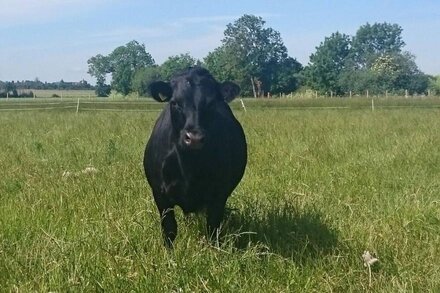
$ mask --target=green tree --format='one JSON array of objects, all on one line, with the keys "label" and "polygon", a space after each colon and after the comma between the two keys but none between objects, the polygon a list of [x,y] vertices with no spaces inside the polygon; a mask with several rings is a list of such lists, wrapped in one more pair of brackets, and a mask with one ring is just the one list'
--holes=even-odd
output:
[{"label": "green tree", "polygon": [[305,70],[305,75],[308,85],[314,89],[324,93],[328,91],[332,91],[336,94],[341,94],[344,90],[340,83],[341,74],[345,68],[347,60],[347,56],[349,56],[351,43],[350,36],[337,32],[326,38],[316,49],[316,52],[311,55],[309,64]]},{"label": "green tree", "polygon": [[372,94],[383,94],[386,92],[398,94],[404,94],[407,89],[410,94],[421,93],[426,93],[429,82],[428,76],[421,72],[418,68],[415,62],[414,56],[407,52],[402,53],[397,53],[380,56],[374,60],[369,68],[366,67],[358,69],[348,68],[341,74],[340,81],[342,88],[359,93],[364,93],[368,90]]},{"label": "green tree", "polygon": [[97,83],[95,91],[98,97],[105,97],[109,95],[111,90],[110,86],[106,84],[106,75],[112,72],[110,66],[109,57],[99,54],[92,57],[87,61],[88,65],[88,73],[97,80]]},{"label": "green tree", "polygon": [[[207,67],[213,72],[215,76],[221,80],[228,79],[234,80],[240,85],[243,94],[248,94],[253,93],[257,96],[264,92],[272,91],[273,89],[282,90],[282,86],[277,86],[277,78],[282,76],[283,69],[296,69],[301,67],[297,61],[289,58],[287,50],[282,41],[280,33],[271,28],[266,28],[264,20],[260,17],[249,15],[244,15],[233,23],[228,24],[224,34],[221,47],[208,54],[204,61]],[[293,60],[296,62],[295,66],[290,66]]]},{"label": "green tree", "polygon": [[110,73],[112,77],[111,88],[125,95],[129,93],[132,88],[132,81],[135,71],[144,67],[154,66],[154,61],[150,54],[146,50],[144,44],[140,44],[136,41],[131,41],[124,46],[116,47],[107,57],[100,54],[91,58],[88,60],[89,68],[88,73],[97,79],[98,89],[108,91],[105,83],[106,75]]},{"label": "green tree", "polygon": [[15,82],[13,81],[9,82],[7,81],[3,83],[1,81],[0,84],[0,94],[3,90],[4,91],[4,95],[2,96],[6,96],[8,95],[12,97],[17,97],[18,95],[17,86]]},{"label": "green tree", "polygon": [[192,67],[198,64],[198,61],[187,53],[186,54],[182,54],[174,56],[169,57],[160,67],[161,77],[165,80],[169,80],[175,73],[183,70],[187,68]]},{"label": "green tree", "polygon": [[392,24],[384,22],[385,23],[375,23],[371,25],[368,23],[360,27],[353,38],[352,45],[352,51],[351,49],[352,57],[358,67],[370,67],[373,62],[375,61],[378,56],[400,53],[405,44],[401,36],[403,29],[397,24]]},{"label": "green tree", "polygon": [[149,86],[152,82],[160,80],[163,80],[161,73],[160,68],[156,66],[153,66],[149,67],[144,67],[137,70],[136,71],[133,78],[132,83],[132,90],[136,92],[141,96],[145,96],[149,95]]},{"label": "green tree", "polygon": [[415,56],[408,52],[404,52],[393,55],[393,60],[396,65],[397,77],[394,84],[394,88],[402,90],[408,90],[412,94],[417,93],[421,94],[426,92],[428,88],[429,83],[429,79],[427,75],[420,71],[415,61]]},{"label": "green tree", "polygon": [[112,88],[125,95],[129,93],[132,87],[132,79],[136,70],[140,68],[152,66],[155,64],[151,55],[146,50],[144,44],[140,44],[136,41],[132,41],[123,46],[117,48],[108,56],[109,60],[110,70],[112,74]]},{"label": "green tree", "polygon": [[290,57],[287,57],[274,69],[271,83],[272,85],[270,90],[274,93],[285,93],[292,92],[298,89],[300,85],[300,80],[299,75],[303,68],[301,64],[295,59]]},{"label": "green tree", "polygon": [[95,88],[95,92],[98,98],[99,97],[107,97],[110,95],[111,91],[111,86],[102,81],[103,80],[98,80]]},{"label": "green tree", "polygon": [[417,67],[414,56],[407,52],[402,52],[402,48],[405,44],[401,38],[402,29],[398,24],[378,23],[371,25],[367,23],[359,28],[355,36],[351,38],[345,34],[335,33],[325,39],[310,57],[310,62],[305,71],[304,76],[308,85],[322,93],[331,91],[336,94],[341,94],[351,91],[363,94],[367,89],[370,93],[382,94],[386,91],[391,92],[401,93],[407,90],[412,93],[422,93],[426,91],[428,84],[428,77],[421,72]]},{"label": "green tree", "polygon": [[436,75],[438,76],[430,76],[429,79],[429,88],[432,93],[432,94],[436,95],[440,95],[440,75]]},{"label": "green tree", "polygon": [[248,81],[245,70],[241,66],[239,58],[234,58],[234,53],[231,47],[223,45],[217,48],[213,51],[208,53],[208,54],[204,59],[204,64],[217,79],[222,81],[233,80],[240,84],[243,92],[243,85]]}]

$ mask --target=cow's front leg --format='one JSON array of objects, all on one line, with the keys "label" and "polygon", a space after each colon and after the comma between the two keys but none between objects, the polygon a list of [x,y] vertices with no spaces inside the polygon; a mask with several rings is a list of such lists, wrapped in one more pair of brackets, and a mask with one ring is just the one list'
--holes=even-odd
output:
[{"label": "cow's front leg", "polygon": [[207,208],[207,222],[208,236],[211,241],[216,241],[217,246],[219,243],[220,226],[223,219],[226,201],[226,199],[218,199],[210,204]]},{"label": "cow's front leg", "polygon": [[160,217],[162,232],[165,244],[167,247],[171,248],[173,242],[177,235],[177,223],[175,218],[174,205],[168,198],[166,195],[159,191],[153,191],[153,195]]},{"label": "cow's front leg", "polygon": [[161,220],[161,225],[165,244],[168,248],[172,248],[173,242],[175,239],[177,235],[177,221],[176,223],[174,208],[169,208],[160,210]]}]

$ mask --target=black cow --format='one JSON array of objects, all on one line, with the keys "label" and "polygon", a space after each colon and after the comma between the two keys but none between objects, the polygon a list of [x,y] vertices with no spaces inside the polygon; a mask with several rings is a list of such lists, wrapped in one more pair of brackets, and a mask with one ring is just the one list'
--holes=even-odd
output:
[{"label": "black cow", "polygon": [[161,224],[166,245],[171,246],[177,234],[177,225],[174,212],[174,206],[180,206],[185,214],[206,210],[208,233],[210,237],[216,236],[223,217],[226,201],[243,176],[247,160],[247,147],[244,133],[240,124],[236,119],[227,103],[231,101],[239,94],[240,88],[232,82],[218,83],[208,71],[200,67],[193,67],[173,77],[171,82],[158,81],[151,84],[150,89],[152,95],[155,100],[168,103],[157,120],[145,150],[144,161],[144,167],[147,179],[152,189],[154,199],[161,217]]}]

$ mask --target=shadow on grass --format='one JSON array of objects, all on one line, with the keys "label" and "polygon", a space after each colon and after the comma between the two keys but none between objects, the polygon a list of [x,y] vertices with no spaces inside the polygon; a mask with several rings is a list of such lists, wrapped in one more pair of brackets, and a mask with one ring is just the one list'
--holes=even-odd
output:
[{"label": "shadow on grass", "polygon": [[226,241],[232,242],[235,247],[239,249],[243,249],[259,245],[262,249],[266,248],[270,253],[274,253],[301,263],[311,259],[318,258],[331,253],[338,244],[338,236],[337,231],[331,228],[324,222],[320,213],[313,211],[298,212],[294,207],[286,205],[269,209],[249,206],[242,210],[227,210],[223,227],[223,233]]}]

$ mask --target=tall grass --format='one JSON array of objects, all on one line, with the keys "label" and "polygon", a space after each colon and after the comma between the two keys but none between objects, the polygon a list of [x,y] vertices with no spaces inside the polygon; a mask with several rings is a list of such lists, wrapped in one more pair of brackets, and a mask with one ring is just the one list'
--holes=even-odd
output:
[{"label": "tall grass", "polygon": [[[0,115],[0,285],[6,291],[133,291],[170,292],[219,291],[223,292],[356,291],[440,291],[440,213],[439,202],[440,180],[440,135],[440,110],[436,108],[380,108],[373,112],[369,109],[284,110],[249,103],[246,114],[237,107],[235,111],[246,132],[249,148],[249,163],[243,180],[228,202],[228,210],[223,226],[223,241],[218,248],[205,240],[203,216],[185,217],[178,211],[179,234],[173,252],[163,248],[158,215],[142,170],[143,148],[158,112],[109,113],[81,112],[77,115],[69,112],[5,112]],[[366,249],[380,259],[373,267],[371,283],[361,257]],[[87,165],[96,168],[98,173],[80,173]],[[66,170],[71,176],[62,176]]]}]

